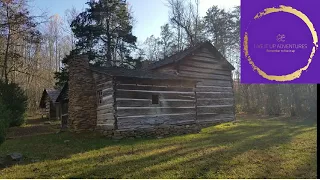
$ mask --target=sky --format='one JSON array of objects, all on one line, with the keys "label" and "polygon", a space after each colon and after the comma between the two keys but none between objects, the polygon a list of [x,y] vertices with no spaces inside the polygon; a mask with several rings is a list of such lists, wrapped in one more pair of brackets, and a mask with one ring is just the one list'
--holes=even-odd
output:
[{"label": "sky", "polygon": [[[134,25],[133,34],[138,37],[138,42],[143,42],[148,36],[155,35],[157,38],[160,34],[160,27],[169,21],[168,20],[169,9],[166,5],[166,0],[127,0],[132,10],[135,21]],[[66,10],[75,7],[79,11],[83,10],[88,6],[85,4],[88,0],[31,0],[30,4],[32,13],[35,15],[39,14],[42,12],[48,12],[49,16],[56,14],[60,15],[62,18],[64,15]],[[240,0],[200,0],[200,5],[199,10],[200,16],[204,16],[208,8],[214,5],[216,5],[222,8],[229,9],[235,6],[240,5]]]}]

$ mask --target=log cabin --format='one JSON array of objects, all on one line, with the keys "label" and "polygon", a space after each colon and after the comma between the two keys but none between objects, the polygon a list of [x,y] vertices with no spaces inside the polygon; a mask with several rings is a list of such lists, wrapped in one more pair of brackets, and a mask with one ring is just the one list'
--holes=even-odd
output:
[{"label": "log cabin", "polygon": [[46,118],[50,120],[54,120],[59,119],[59,113],[57,106],[60,103],[56,102],[56,100],[60,93],[60,90],[54,89],[44,89],[44,90],[41,97],[40,104],[41,113],[43,118],[45,117]]},{"label": "log cabin", "polygon": [[56,100],[57,108],[60,113],[59,114],[59,118],[61,121],[61,129],[62,131],[67,130],[68,114],[68,84],[66,83],[63,87],[58,96]]},{"label": "log cabin", "polygon": [[163,136],[171,134],[181,134],[194,132],[198,132],[204,127],[223,122],[227,122],[235,120],[235,107],[232,80],[232,72],[234,68],[217,50],[210,42],[204,42],[176,54],[163,60],[151,64],[146,67],[134,70],[112,67],[94,67],[89,64],[88,56],[82,55],[74,57],[67,62],[69,66],[69,78],[68,87],[65,87],[57,100],[58,104],[64,102],[68,113],[64,121],[69,130],[78,132],[87,131],[97,131],[106,136],[118,138],[140,136]]}]

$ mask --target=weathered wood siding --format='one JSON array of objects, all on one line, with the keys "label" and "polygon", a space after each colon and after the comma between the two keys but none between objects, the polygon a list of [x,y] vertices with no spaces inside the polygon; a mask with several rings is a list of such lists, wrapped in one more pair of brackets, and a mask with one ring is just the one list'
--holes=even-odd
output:
[{"label": "weathered wood siding", "polygon": [[56,110],[57,110],[54,103],[51,101],[50,102],[50,120],[57,120],[57,116],[55,115],[57,115]]},{"label": "weathered wood siding", "polygon": [[170,74],[177,75],[177,72],[175,67],[173,66],[166,66],[161,68],[157,71],[159,72],[167,74]]},{"label": "weathered wood siding", "polygon": [[184,77],[190,79],[194,79],[202,81],[197,84],[196,88],[197,106],[197,121],[200,123],[205,123],[219,121],[230,121],[234,120],[234,96],[232,86],[232,80],[231,71],[222,66],[221,60],[219,60],[211,53],[207,49],[203,48],[200,51],[180,62],[177,71],[178,69],[179,76]]},{"label": "weathered wood siding", "polygon": [[46,94],[45,101],[45,107],[46,108],[42,109],[42,114],[46,116],[45,117],[49,119],[50,120],[56,120],[58,118],[55,105],[50,99],[51,98],[47,95]]},{"label": "weathered wood siding", "polygon": [[44,113],[46,117],[46,118],[50,119],[50,99],[48,95],[46,95],[45,100],[45,106]]},{"label": "weathered wood siding", "polygon": [[61,103],[55,102],[54,105],[55,103],[56,113],[56,118],[57,120],[61,120]]},{"label": "weathered wood siding", "polygon": [[66,129],[68,124],[68,101],[64,100],[63,99],[60,103],[61,120],[61,127],[62,129]]},{"label": "weathered wood siding", "polygon": [[114,107],[114,98],[113,93],[114,95],[113,82],[114,82],[112,78],[107,76],[96,74],[94,74],[94,79],[95,77],[97,88],[96,86],[97,94],[97,128],[108,130],[107,129],[113,130],[111,129],[115,129]]},{"label": "weathered wood siding", "polygon": [[[144,129],[162,126],[163,125],[179,125],[195,123],[196,119],[194,84],[180,81],[145,80],[141,80],[125,78],[121,78],[117,77],[115,91],[116,99],[116,103],[117,126],[118,130],[133,129]],[[159,104],[152,104],[152,95],[158,95],[159,99]]]}]

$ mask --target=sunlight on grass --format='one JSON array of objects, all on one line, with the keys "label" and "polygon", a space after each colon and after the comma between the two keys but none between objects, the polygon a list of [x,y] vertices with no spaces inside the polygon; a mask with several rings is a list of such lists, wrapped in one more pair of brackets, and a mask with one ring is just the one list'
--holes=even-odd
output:
[{"label": "sunlight on grass", "polygon": [[[316,156],[316,124],[285,120],[240,120],[242,121],[221,124],[203,129],[200,134],[191,134],[160,139],[147,139],[125,140],[117,142],[89,134],[76,135],[67,133],[44,135],[8,140],[0,146],[0,155],[3,156],[11,152],[21,152],[25,155],[24,164],[13,166],[0,170],[0,178],[316,178],[317,161]],[[33,162],[35,158],[39,162]]]}]

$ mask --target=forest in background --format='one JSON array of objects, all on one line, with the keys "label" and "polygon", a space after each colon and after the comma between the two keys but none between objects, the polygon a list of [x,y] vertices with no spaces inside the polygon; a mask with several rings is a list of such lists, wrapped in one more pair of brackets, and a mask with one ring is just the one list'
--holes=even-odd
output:
[{"label": "forest in background", "polygon": [[6,83],[17,83],[24,91],[28,98],[28,114],[36,114],[41,95],[44,88],[53,88],[60,85],[67,80],[67,66],[62,62],[76,54],[88,54],[93,63],[97,66],[121,66],[129,68],[139,68],[144,60],[155,61],[161,61],[162,59],[205,40],[210,40],[213,44],[229,61],[235,68],[233,73],[236,104],[237,113],[257,113],[274,116],[285,114],[293,116],[317,115],[316,85],[286,85],[240,84],[240,7],[235,7],[231,9],[222,9],[216,6],[209,7],[205,16],[201,17],[199,13],[199,0],[166,0],[169,13],[168,22],[162,25],[160,36],[151,35],[143,43],[131,33],[135,22],[133,13],[127,5],[125,0],[111,0],[89,1],[88,8],[80,12],[71,7],[64,15],[47,16],[45,12],[36,16],[30,14],[29,0],[0,0],[0,79]]}]

